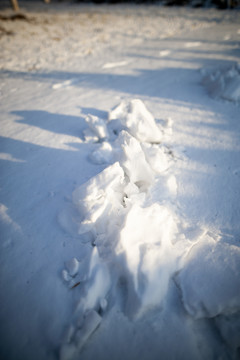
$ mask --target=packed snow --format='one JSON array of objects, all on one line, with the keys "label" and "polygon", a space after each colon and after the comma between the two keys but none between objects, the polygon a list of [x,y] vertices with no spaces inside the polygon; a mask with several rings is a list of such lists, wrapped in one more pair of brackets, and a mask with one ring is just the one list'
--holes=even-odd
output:
[{"label": "packed snow", "polygon": [[160,6],[117,5],[113,6],[54,2],[48,5],[33,1],[22,1],[21,6],[26,17],[11,20],[8,2],[2,2],[0,24],[1,61],[0,66],[1,128],[0,155],[1,297],[0,358],[14,360],[55,360],[124,359],[128,360],[181,359],[238,360],[240,353],[240,204],[240,191],[239,54],[240,23],[239,10],[220,12],[214,9],[169,8]]}]

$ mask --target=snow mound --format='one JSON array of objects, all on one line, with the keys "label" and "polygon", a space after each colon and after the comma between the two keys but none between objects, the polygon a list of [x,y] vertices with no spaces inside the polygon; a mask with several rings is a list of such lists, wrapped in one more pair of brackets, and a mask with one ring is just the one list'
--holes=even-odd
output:
[{"label": "snow mound", "polygon": [[[70,359],[80,352],[85,343],[102,321],[104,316],[116,305],[125,317],[136,320],[142,319],[149,311],[163,307],[167,298],[170,281],[176,279],[182,294],[184,306],[190,315],[195,318],[231,315],[240,310],[240,249],[212,237],[205,231],[188,228],[177,212],[177,207],[174,203],[178,187],[177,180],[171,168],[173,161],[173,152],[163,144],[165,132],[168,138],[172,132],[172,120],[168,120],[166,131],[159,129],[152,116],[140,100],[123,101],[109,115],[109,120],[103,132],[99,132],[99,124],[105,124],[102,118],[90,122],[91,130],[101,143],[92,144],[96,148],[90,156],[91,161],[98,164],[107,163],[106,168],[74,191],[71,197],[77,213],[75,219],[78,225],[78,233],[92,248],[89,264],[81,281],[81,294],[73,321],[61,351],[62,359]],[[67,281],[79,271],[79,263],[75,258],[66,263],[67,271],[65,275]],[[115,136],[108,135],[115,128]],[[223,334],[226,326],[221,323]]]},{"label": "snow mound", "polygon": [[[156,203],[148,200],[152,197],[151,191],[159,174],[167,171],[171,164],[171,158],[163,145],[150,143],[164,138],[163,134],[157,126],[153,117],[140,100],[123,101],[109,115],[109,121],[119,119],[124,127],[123,131],[120,127],[118,136],[112,143],[108,142],[102,144],[90,155],[96,162],[103,157],[106,161],[111,158],[113,162],[100,173],[78,188],[73,193],[73,201],[79,213],[79,234],[85,234],[96,248],[101,259],[108,263],[108,274],[116,274],[111,283],[117,283],[120,278],[126,283],[127,291],[123,312],[130,316],[139,316],[149,308],[160,305],[167,291],[169,280],[173,273],[179,269],[180,265],[179,259],[182,255],[182,251],[189,242],[184,238],[178,237],[177,217],[166,202],[160,205],[161,199],[156,199]],[[88,293],[92,290],[88,287],[83,309],[96,307],[96,301],[91,301]],[[167,182],[171,188],[177,186],[175,176],[165,174]],[[99,292],[98,298],[103,297],[97,285]],[[107,158],[104,156],[106,148],[108,152]],[[103,279],[102,288],[104,287],[104,277]],[[99,122],[95,122],[97,127]]]},{"label": "snow mound", "polygon": [[89,114],[86,118],[87,123],[88,123],[90,128],[100,140],[103,139],[108,138],[109,135],[108,134],[107,128],[105,122],[101,119],[99,117],[95,116]]},{"label": "snow mound", "polygon": [[182,294],[184,305],[187,311],[196,318],[209,317],[214,317],[218,315],[230,315],[240,311],[240,248],[236,246],[221,242],[217,242],[209,236],[206,236],[205,239],[195,245],[191,250],[187,257],[185,265],[178,278]]},{"label": "snow mound", "polygon": [[122,101],[118,106],[109,113],[109,121],[118,121],[123,129],[128,129],[129,133],[135,137],[139,140],[145,142],[155,143],[159,143],[162,139],[162,134],[161,130],[157,125],[152,114],[148,111],[146,107],[142,101],[138,99],[134,99],[129,101],[127,100]]},{"label": "snow mound", "polygon": [[136,311],[137,303],[140,307],[139,314],[148,308],[160,305],[166,294],[168,287],[169,278],[177,268],[176,258],[178,253],[173,244],[178,230],[173,214],[168,208],[155,203],[147,207],[142,207],[137,204],[132,206],[125,219],[124,225],[120,232],[116,252],[117,256],[124,259],[124,266],[129,278],[127,283],[134,284],[129,295],[127,313],[130,315]]},{"label": "snow mound", "polygon": [[[79,226],[79,234],[89,234],[89,238],[96,247],[100,258],[108,263],[109,275],[114,267],[115,277],[111,282],[115,283],[117,279],[124,278],[127,285],[126,303],[123,310],[129,316],[139,315],[145,312],[149,307],[158,306],[163,300],[168,288],[168,282],[173,273],[180,268],[179,260],[183,251],[190,244],[187,240],[178,236],[177,221],[175,215],[169,206],[156,203],[148,204],[149,178],[153,182],[154,176],[153,170],[147,167],[147,162],[138,155],[139,147],[134,145],[132,154],[128,158],[128,140],[132,140],[131,136],[124,133],[122,138],[127,141],[127,146],[123,150],[122,161],[109,166],[99,174],[73,192],[73,201],[77,207],[82,220]],[[105,285],[107,274],[103,277],[98,273],[99,280],[93,295],[98,298],[104,296],[101,292]],[[85,309],[95,307],[97,301],[92,301],[90,286],[83,301]],[[137,159],[139,159],[140,167],[136,168]]]},{"label": "snow mound", "polygon": [[142,144],[141,144],[146,160],[152,169],[152,170],[158,174],[160,174],[167,170],[170,166],[171,165],[171,161],[167,155],[168,151],[168,150],[165,146],[160,147],[156,145],[153,145],[146,143]]},{"label": "snow mound", "polygon": [[220,98],[237,103],[240,102],[240,64],[237,64],[228,69],[220,70],[210,74],[204,74],[203,79],[203,83],[206,87],[210,95],[215,98]]},{"label": "snow mound", "polygon": [[143,150],[139,141],[135,138],[125,131],[122,131],[119,136],[115,144],[115,149],[116,157],[121,165],[126,175],[130,180],[133,183],[139,187],[143,187],[145,184],[145,189],[153,183],[154,177],[154,173],[152,169],[147,161]]},{"label": "snow mound", "polygon": [[94,235],[104,232],[107,225],[109,214],[113,218],[115,218],[122,208],[123,201],[124,177],[124,172],[117,161],[116,162],[78,188],[73,193],[73,201],[82,217],[82,221],[79,228],[79,234],[91,231]]}]

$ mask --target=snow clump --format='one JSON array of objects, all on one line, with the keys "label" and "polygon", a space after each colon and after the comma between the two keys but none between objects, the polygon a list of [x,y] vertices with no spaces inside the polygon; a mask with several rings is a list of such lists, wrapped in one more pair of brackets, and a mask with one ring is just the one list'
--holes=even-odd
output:
[{"label": "snow clump", "polygon": [[122,102],[114,109],[110,111],[109,115],[108,120],[111,121],[117,120],[122,125],[123,129],[128,129],[129,133],[140,141],[154,143],[159,143],[162,139],[162,133],[160,129],[157,125],[153,116],[147,109],[143,102],[139,99],[129,100],[131,101],[126,100]]},{"label": "snow clump", "polygon": [[96,116],[89,114],[85,119],[89,127],[84,133],[86,141],[87,140],[100,141],[108,138],[109,136],[107,128],[105,123],[103,120]]},{"label": "snow clump", "polygon": [[206,87],[210,96],[216,98],[220,98],[237,103],[240,103],[240,64],[235,64],[233,67],[222,70],[219,70],[215,72],[210,74],[203,71],[203,83]]}]

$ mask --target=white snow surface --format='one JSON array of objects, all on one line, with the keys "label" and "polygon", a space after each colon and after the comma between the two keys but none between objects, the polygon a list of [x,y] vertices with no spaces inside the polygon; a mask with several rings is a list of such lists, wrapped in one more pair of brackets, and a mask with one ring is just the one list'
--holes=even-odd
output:
[{"label": "white snow surface", "polygon": [[212,9],[168,8],[157,5],[102,5],[52,2],[48,5],[33,1],[20,1],[21,7],[28,18],[9,19],[9,1],[0,4],[0,77],[1,120],[0,157],[1,304],[0,311],[0,358],[12,360],[40,360],[181,359],[238,360],[240,351],[240,143],[239,100],[239,58],[240,18],[238,10],[222,12]]}]

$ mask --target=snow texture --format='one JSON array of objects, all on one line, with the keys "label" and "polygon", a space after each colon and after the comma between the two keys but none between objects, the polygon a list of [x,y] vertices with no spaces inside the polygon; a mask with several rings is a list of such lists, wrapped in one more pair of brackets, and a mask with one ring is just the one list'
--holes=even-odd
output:
[{"label": "snow texture", "polygon": [[0,76],[1,120],[0,157],[1,306],[0,311],[0,358],[10,360],[107,360],[204,359],[238,360],[240,352],[240,258],[239,235],[240,200],[239,46],[239,10],[219,12],[214,9],[197,9],[123,4],[114,6],[52,1],[47,5],[42,2],[20,0],[23,15],[13,16],[9,9],[10,2],[3,0],[0,5]]},{"label": "snow texture", "polygon": [[180,286],[182,291],[184,304],[189,313],[196,318],[205,317],[214,317],[220,315],[230,315],[239,312],[240,308],[240,280],[239,276],[240,264],[240,251],[239,247],[225,243],[214,241],[211,237],[207,236],[198,244],[194,245],[187,257],[186,263],[179,276],[180,282]]}]

